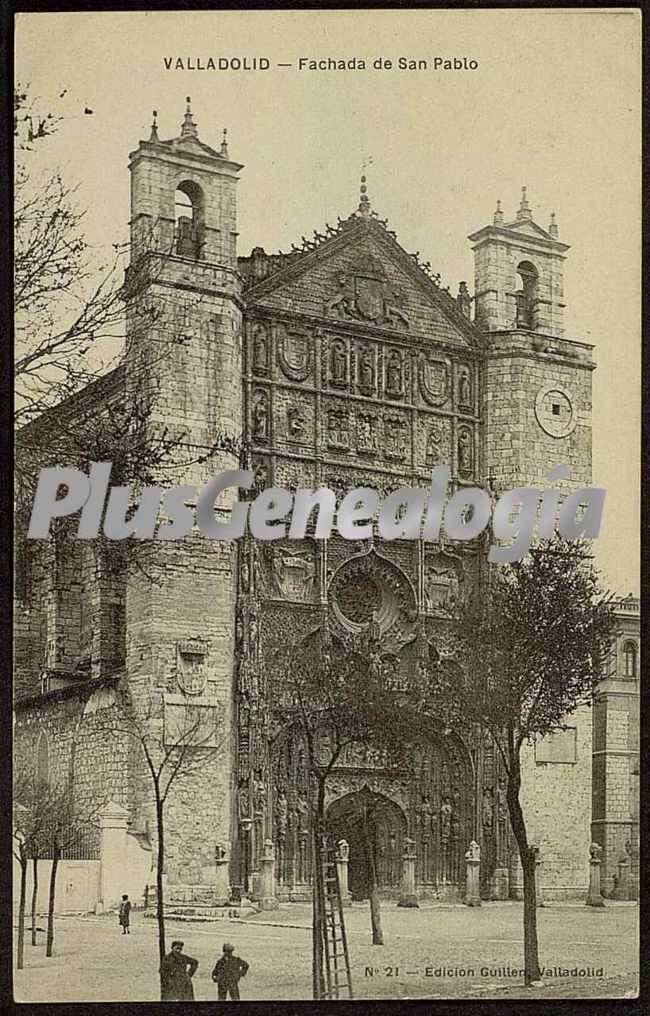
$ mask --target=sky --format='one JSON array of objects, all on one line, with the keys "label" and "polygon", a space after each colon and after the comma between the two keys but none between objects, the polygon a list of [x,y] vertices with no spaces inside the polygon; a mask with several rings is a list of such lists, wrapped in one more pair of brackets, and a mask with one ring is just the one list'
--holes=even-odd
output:
[{"label": "sky", "polygon": [[[455,294],[460,279],[473,283],[473,262],[467,235],[490,221],[498,198],[508,219],[516,210],[525,184],[535,220],[545,227],[555,210],[562,241],[571,245],[565,267],[565,336],[595,344],[593,408],[593,482],[609,491],[596,555],[607,584],[619,594],[638,593],[640,397],[640,15],[633,10],[544,10],[111,12],[19,14],[16,23],[16,78],[44,105],[65,117],[58,131],[28,154],[35,172],[56,165],[76,184],[88,238],[99,250],[126,238],[129,212],[128,153],[149,135],[153,109],[157,109],[160,138],[177,137],[188,94],[201,139],[217,147],[226,126],[231,158],[245,165],[238,188],[239,254],[259,245],[272,254],[355,209],[359,199],[359,177],[365,161],[370,202],[408,251],[420,251]],[[164,57],[189,61],[239,57],[269,59],[269,71],[165,70]],[[365,59],[366,71],[299,71],[299,58]],[[477,60],[478,70],[432,70],[433,58]],[[397,70],[398,58],[428,61],[426,71]],[[372,67],[378,58],[394,62],[391,70]]]}]

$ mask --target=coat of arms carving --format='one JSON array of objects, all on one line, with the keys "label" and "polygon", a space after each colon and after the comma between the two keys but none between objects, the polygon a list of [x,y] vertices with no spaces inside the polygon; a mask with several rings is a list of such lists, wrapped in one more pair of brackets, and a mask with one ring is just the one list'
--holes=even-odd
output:
[{"label": "coat of arms carving", "polygon": [[206,657],[207,652],[205,643],[195,640],[188,640],[177,643],[177,678],[180,689],[187,695],[199,695],[204,691],[207,679]]},{"label": "coat of arms carving", "polygon": [[419,366],[419,377],[421,394],[426,403],[432,406],[442,406],[449,398],[449,367],[446,361],[431,359],[423,354],[420,359]]},{"label": "coat of arms carving", "polygon": [[407,329],[411,326],[404,308],[404,295],[400,289],[389,281],[381,261],[372,255],[368,254],[359,260],[354,268],[348,272],[340,272],[336,277],[338,291],[334,297],[325,302],[325,316],[336,316],[361,321],[367,321],[379,325],[397,325]]},{"label": "coat of arms carving", "polygon": [[280,367],[285,375],[290,379],[297,382],[304,381],[308,376],[311,370],[312,354],[308,335],[304,332],[293,330],[280,326],[277,332],[277,356]]}]

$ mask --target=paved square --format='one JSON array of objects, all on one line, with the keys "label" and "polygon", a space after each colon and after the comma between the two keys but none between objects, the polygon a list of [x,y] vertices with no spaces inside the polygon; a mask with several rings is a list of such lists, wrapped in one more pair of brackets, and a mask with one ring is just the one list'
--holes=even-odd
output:
[{"label": "paved square", "polygon": [[[522,965],[522,904],[513,903],[486,903],[479,909],[440,904],[417,910],[398,909],[392,902],[383,904],[384,947],[371,946],[368,905],[358,904],[346,911],[355,998],[522,997],[621,997],[638,989],[638,909],[635,904],[609,903],[605,909],[593,909],[577,904],[551,904],[538,912],[541,963],[547,968],[582,969],[583,975],[545,974],[543,989],[525,989],[517,971]],[[116,915],[57,918],[55,957],[46,959],[43,933],[37,946],[25,945],[25,969],[15,975],[15,996],[18,1001],[145,1001],[158,999],[156,923],[135,911],[130,936],[121,936]],[[186,952],[200,960],[194,980],[196,1000],[210,1000],[216,996],[209,974],[224,941],[229,940],[252,967],[241,985],[242,999],[311,999],[311,912],[307,905],[295,904],[244,920],[222,920],[211,924],[168,921],[168,945],[174,937],[184,939]]]}]

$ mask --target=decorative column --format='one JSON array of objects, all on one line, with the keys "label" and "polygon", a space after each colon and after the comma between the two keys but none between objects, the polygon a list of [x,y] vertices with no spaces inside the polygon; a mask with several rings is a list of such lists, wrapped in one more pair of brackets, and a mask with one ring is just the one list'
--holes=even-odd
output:
[{"label": "decorative column", "polygon": [[249,894],[250,858],[250,842],[251,834],[252,820],[249,816],[248,818],[242,818],[240,824],[243,835],[243,864],[242,881],[243,887],[241,904],[250,903]]},{"label": "decorative column", "polygon": [[217,844],[215,851],[215,904],[218,906],[224,906],[228,904],[230,897],[229,862],[226,848],[221,844]]},{"label": "decorative column", "polygon": [[338,840],[336,855],[337,872],[341,899],[343,906],[351,906],[351,896],[349,892],[348,881],[349,851],[349,843],[344,839]]},{"label": "decorative column", "polygon": [[260,906],[261,910],[272,910],[278,908],[278,901],[275,896],[275,857],[273,841],[270,839],[265,839],[262,852],[261,859],[260,902]]},{"label": "decorative column", "polygon": [[403,865],[401,896],[397,904],[399,907],[418,908],[419,905],[415,889],[415,866],[416,860],[415,841],[407,837],[404,841],[404,850],[402,859]]},{"label": "decorative column", "polygon": [[530,849],[534,856],[535,860],[535,876],[536,898],[536,903],[537,907],[545,907],[543,893],[542,879],[543,873],[543,859],[540,845],[532,845]]},{"label": "decorative column", "polygon": [[630,857],[626,852],[622,852],[619,856],[618,861],[618,874],[616,880],[616,885],[612,895],[612,899],[625,901],[629,899],[629,885],[630,863]]},{"label": "decorative column", "polygon": [[470,843],[469,848],[465,854],[466,866],[466,891],[464,901],[465,905],[473,907],[481,907],[479,874],[480,866],[481,850],[479,844],[474,840]]},{"label": "decorative column", "polygon": [[602,853],[602,847],[595,842],[590,845],[590,870],[589,887],[586,901],[586,905],[590,906],[601,907],[605,906],[604,900],[601,893],[600,882],[600,873]]},{"label": "decorative column", "polygon": [[128,814],[126,810],[113,802],[108,802],[99,813],[100,837],[100,876],[99,899],[104,911],[117,906],[124,891],[124,867],[127,843],[126,839]]}]

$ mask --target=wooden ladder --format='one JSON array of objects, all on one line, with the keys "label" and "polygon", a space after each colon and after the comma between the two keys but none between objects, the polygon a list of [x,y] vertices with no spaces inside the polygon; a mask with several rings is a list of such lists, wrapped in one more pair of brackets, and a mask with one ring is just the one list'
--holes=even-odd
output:
[{"label": "wooden ladder", "polygon": [[345,997],[352,999],[353,995],[349,957],[335,850],[325,848],[322,855],[324,898],[324,946],[326,973],[326,986],[325,999],[339,999]]}]

